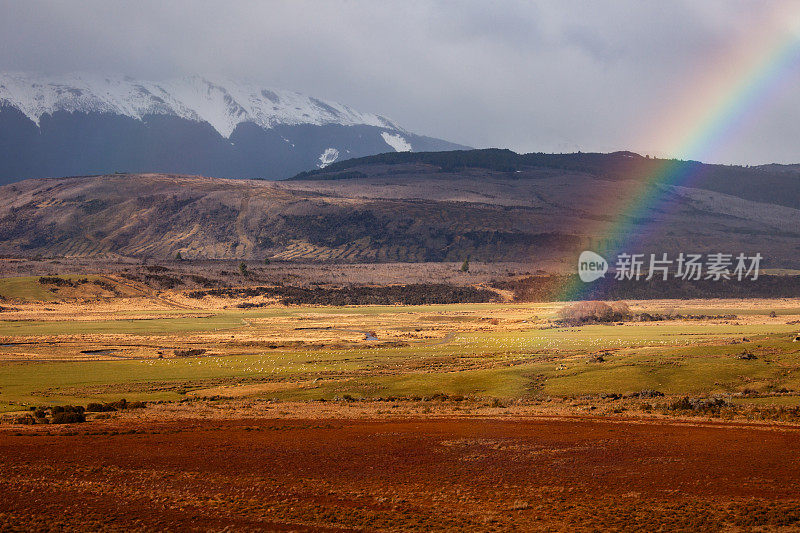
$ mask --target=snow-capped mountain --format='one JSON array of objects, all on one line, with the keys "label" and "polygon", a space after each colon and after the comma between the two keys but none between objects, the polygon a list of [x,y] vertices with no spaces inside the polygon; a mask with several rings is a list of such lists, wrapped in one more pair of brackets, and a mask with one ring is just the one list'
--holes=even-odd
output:
[{"label": "snow-capped mountain", "polygon": [[264,128],[282,125],[312,124],[365,125],[398,130],[402,130],[386,118],[368,113],[361,113],[341,104],[325,101],[288,91],[232,82],[217,83],[195,76],[157,82],[87,74],[75,74],[56,77],[45,77],[28,74],[0,73],[0,103],[17,108],[38,125],[41,116],[59,111],[91,113],[110,113],[140,119],[148,115],[172,115],[194,121],[207,122],[224,137],[228,138],[240,123],[251,122]]},{"label": "snow-capped mountain", "polygon": [[159,81],[137,80],[129,77],[88,74],[45,76],[26,73],[0,73],[0,182],[37,176],[133,171],[188,172],[220,176],[281,178],[342,159],[390,151],[425,151],[463,148],[448,142],[412,134],[381,115],[360,112],[348,106],[284,90],[230,81],[213,81],[196,76]]}]

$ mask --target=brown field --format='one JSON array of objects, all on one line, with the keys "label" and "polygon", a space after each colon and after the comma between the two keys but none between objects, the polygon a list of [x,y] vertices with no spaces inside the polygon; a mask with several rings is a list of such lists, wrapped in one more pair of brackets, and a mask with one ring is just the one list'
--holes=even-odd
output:
[{"label": "brown field", "polygon": [[0,530],[150,530],[388,531],[629,530],[683,530],[688,531],[794,529],[800,520],[800,435],[797,428],[736,424],[639,421],[588,417],[513,418],[287,419],[269,418],[215,420],[178,420],[146,424],[130,422],[80,428],[59,434],[31,431],[0,432]]}]

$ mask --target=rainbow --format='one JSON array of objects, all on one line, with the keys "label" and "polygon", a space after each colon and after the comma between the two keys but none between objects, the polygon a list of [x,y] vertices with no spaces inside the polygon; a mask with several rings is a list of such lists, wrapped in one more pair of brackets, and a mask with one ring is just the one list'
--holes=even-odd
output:
[{"label": "rainbow", "polygon": [[[800,3],[788,3],[781,6],[744,38],[738,40],[738,46],[713,61],[717,68],[704,76],[700,83],[694,84],[679,103],[668,107],[668,116],[658,122],[654,134],[641,136],[654,146],[673,147],[669,151],[677,158],[658,160],[655,170],[650,171],[639,184],[620,199],[612,212],[620,213],[616,219],[591,231],[597,240],[618,244],[597,251],[607,259],[612,267],[617,254],[622,251],[635,252],[637,244],[653,229],[635,225],[636,219],[644,219],[667,200],[664,186],[677,185],[688,186],[696,176],[693,165],[686,165],[686,161],[712,161],[718,151],[757,114],[761,106],[770,102],[773,95],[780,90],[789,76],[796,74],[800,65]],[[568,281],[554,294],[554,300],[571,300],[584,299],[590,286],[570,276]]]}]

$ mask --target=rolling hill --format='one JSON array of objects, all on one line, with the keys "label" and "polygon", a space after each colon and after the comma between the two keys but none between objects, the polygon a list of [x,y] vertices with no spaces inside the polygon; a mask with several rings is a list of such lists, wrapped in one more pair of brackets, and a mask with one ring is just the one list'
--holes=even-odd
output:
[{"label": "rolling hill", "polygon": [[[620,216],[609,199],[625,194],[639,179],[649,160],[629,154],[524,155],[494,149],[459,152],[381,155],[331,165],[325,169],[287,181],[235,180],[165,174],[109,175],[29,180],[0,187],[0,255],[175,257],[178,252],[185,258],[264,259],[318,262],[418,262],[461,261],[467,256],[484,262],[521,261],[557,269],[572,266],[578,250],[602,245],[599,229]],[[664,186],[665,204],[632,224],[650,228],[640,251],[762,253],[767,267],[794,268],[800,267],[800,214],[797,176],[793,173],[698,164],[705,178],[696,180],[693,187]]]}]

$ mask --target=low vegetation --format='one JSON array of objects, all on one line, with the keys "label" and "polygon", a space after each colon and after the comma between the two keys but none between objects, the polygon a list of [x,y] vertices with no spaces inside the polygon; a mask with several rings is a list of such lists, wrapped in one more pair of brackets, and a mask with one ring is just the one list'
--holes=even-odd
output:
[{"label": "low vegetation", "polygon": [[577,276],[555,275],[542,275],[506,280],[493,281],[490,286],[499,289],[513,292],[514,300],[520,302],[543,302],[564,297],[562,293],[564,286],[579,286],[584,287],[582,294],[584,298],[602,300],[688,299],[699,298],[767,298],[800,297],[800,275],[762,275],[756,280],[745,283],[728,280],[692,280],[670,279],[666,281],[658,280],[625,280],[607,279],[585,288]]},{"label": "low vegetation", "polygon": [[205,349],[194,348],[192,349],[178,349],[174,350],[175,357],[190,357],[199,356],[205,354],[207,350]]},{"label": "low vegetation", "polygon": [[48,424],[71,424],[87,422],[87,413],[105,413],[133,409],[140,409],[146,406],[145,402],[138,401],[134,402],[128,402],[124,399],[105,403],[90,402],[85,406],[77,405],[61,405],[30,407],[29,413],[13,418],[14,423],[25,425]]},{"label": "low vegetation", "polygon": [[311,288],[286,286],[231,288],[192,291],[187,294],[190,298],[198,299],[207,296],[234,298],[257,297],[275,298],[281,303],[287,305],[300,305],[304,304],[337,306],[354,305],[417,305],[491,302],[499,299],[499,293],[486,289],[445,284],[410,284],[406,285],[380,286],[312,287]]},{"label": "low vegetation", "polygon": [[629,308],[627,304],[623,302],[613,302],[609,304],[597,301],[589,301],[585,302],[580,302],[570,305],[562,307],[559,314],[563,323],[567,325],[573,325],[594,324],[614,322],[629,320],[632,316]]}]

